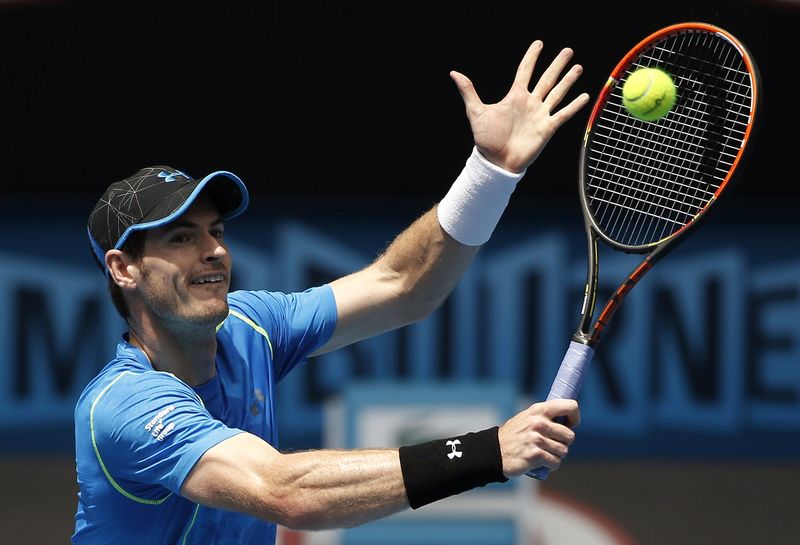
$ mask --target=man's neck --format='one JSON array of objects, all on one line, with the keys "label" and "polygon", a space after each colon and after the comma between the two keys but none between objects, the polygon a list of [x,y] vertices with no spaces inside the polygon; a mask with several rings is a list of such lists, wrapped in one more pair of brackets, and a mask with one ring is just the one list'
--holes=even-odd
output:
[{"label": "man's neck", "polygon": [[172,373],[190,386],[197,386],[212,379],[216,372],[215,360],[217,344],[215,327],[196,326],[175,331],[163,326],[159,327],[152,323],[144,324],[131,322],[129,335],[130,343],[142,350],[155,370]]}]

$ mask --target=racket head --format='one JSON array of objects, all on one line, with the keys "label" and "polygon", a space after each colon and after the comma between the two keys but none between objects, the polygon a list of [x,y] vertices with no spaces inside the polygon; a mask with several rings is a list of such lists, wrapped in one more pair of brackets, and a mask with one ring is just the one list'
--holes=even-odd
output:
[{"label": "racket head", "polygon": [[[652,33],[627,53],[614,69],[600,93],[591,113],[581,149],[579,169],[581,203],[587,227],[613,248],[630,253],[661,253],[697,225],[723,193],[728,189],[750,139],[760,96],[760,77],[755,62],[746,47],[727,31],[706,23],[690,22],[672,25]],[[643,67],[658,67],[670,74],[676,86],[677,96],[675,106],[667,115],[655,122],[640,121],[628,113],[622,103],[622,86],[632,72]]]}]

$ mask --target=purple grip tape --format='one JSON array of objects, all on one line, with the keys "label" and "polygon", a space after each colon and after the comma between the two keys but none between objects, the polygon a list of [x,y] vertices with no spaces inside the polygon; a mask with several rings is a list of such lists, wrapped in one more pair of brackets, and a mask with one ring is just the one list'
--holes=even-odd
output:
[{"label": "purple grip tape", "polygon": [[[549,393],[547,397],[548,401],[554,399],[576,399],[580,389],[585,371],[586,371],[594,353],[594,349],[587,345],[573,341],[571,341]],[[546,479],[550,471],[544,467],[538,467],[525,473],[529,476],[541,480]]]}]

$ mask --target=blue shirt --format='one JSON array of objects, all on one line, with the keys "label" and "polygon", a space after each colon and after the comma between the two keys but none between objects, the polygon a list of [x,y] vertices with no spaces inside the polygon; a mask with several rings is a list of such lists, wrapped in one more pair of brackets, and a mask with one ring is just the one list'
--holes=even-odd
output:
[{"label": "blue shirt", "polygon": [[234,545],[267,545],[275,543],[276,525],[246,515],[201,506],[179,496],[180,487],[195,464],[209,448],[241,432],[251,432],[277,447],[277,436],[274,418],[274,387],[288,372],[331,337],[336,321],[335,301],[329,285],[293,294],[242,291],[229,294],[230,314],[217,330],[216,377],[193,389],[172,374],[154,370],[144,353],[125,340],[118,344],[116,357],[90,382],[78,400],[75,413],[77,475],[80,489],[73,544],[80,545],[188,545],[197,544]]}]

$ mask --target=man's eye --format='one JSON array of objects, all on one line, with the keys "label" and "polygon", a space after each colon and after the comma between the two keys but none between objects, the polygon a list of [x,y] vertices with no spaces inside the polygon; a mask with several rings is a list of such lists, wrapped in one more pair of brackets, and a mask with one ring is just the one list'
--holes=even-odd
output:
[{"label": "man's eye", "polygon": [[183,243],[188,241],[189,240],[189,236],[181,233],[182,234],[177,234],[172,237],[171,241],[175,243]]},{"label": "man's eye", "polygon": [[222,230],[214,230],[216,231],[212,231],[212,236],[220,240],[224,238],[224,231]]}]

